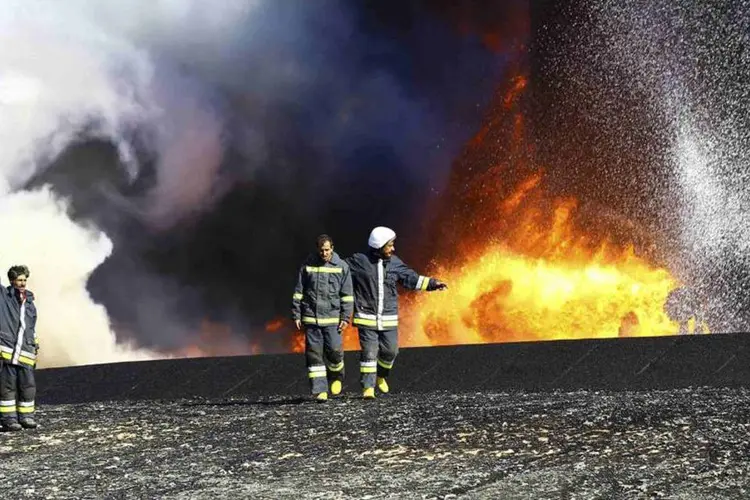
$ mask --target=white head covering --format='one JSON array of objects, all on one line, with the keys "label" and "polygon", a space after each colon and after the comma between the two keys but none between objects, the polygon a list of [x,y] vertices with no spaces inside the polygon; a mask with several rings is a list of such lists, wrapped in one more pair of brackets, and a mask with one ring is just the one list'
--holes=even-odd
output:
[{"label": "white head covering", "polygon": [[370,234],[368,241],[368,245],[372,248],[379,249],[386,245],[390,241],[396,238],[396,234],[391,228],[380,226],[373,229]]}]

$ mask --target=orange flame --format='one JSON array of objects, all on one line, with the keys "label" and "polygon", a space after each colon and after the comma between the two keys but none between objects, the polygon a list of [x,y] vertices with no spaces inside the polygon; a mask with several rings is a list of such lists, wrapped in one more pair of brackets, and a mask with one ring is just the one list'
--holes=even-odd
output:
[{"label": "orange flame", "polygon": [[284,320],[279,318],[276,319],[268,322],[267,322],[265,326],[266,331],[271,332],[276,332],[280,330],[284,327]]},{"label": "orange flame", "polygon": [[[531,145],[525,141],[524,119],[519,107],[528,79],[519,75],[509,82],[508,91],[497,95],[494,113],[467,146],[453,173],[452,189],[441,222],[440,241],[451,243],[441,248],[430,274],[448,282],[449,291],[404,296],[401,318],[401,346],[415,346],[627,336],[650,336],[676,334],[679,326],[668,318],[663,308],[668,294],[678,285],[668,270],[651,263],[636,250],[636,244],[596,230],[588,220],[582,223],[578,199],[550,197],[544,190],[544,172],[531,161]],[[189,357],[259,353],[259,345],[237,340],[225,325],[204,322],[197,340],[175,354]],[[284,351],[305,352],[304,332],[295,331],[290,321],[276,318],[265,325],[266,331],[283,339]],[[345,350],[359,350],[357,330],[349,325],[342,333]],[[507,182],[512,176],[520,181]]]},{"label": "orange flame", "polygon": [[[451,284],[447,292],[408,296],[404,301],[401,344],[408,346],[627,336],[651,336],[677,333],[678,325],[668,318],[663,308],[668,293],[678,285],[667,269],[652,264],[637,253],[633,243],[618,244],[609,237],[596,237],[594,228],[578,225],[578,201],[573,198],[551,198],[543,189],[544,173],[533,165],[530,145],[524,141],[525,133],[520,101],[528,80],[519,75],[510,81],[507,92],[498,96],[494,112],[480,131],[469,143],[463,159],[454,169],[453,188],[446,213],[441,222],[443,241],[460,248],[461,254],[445,253],[430,273]],[[508,177],[520,175],[522,179],[508,192]],[[488,168],[480,168],[490,157],[493,164]]]},{"label": "orange flame", "polygon": [[298,331],[293,335],[292,342],[291,351],[294,353],[301,353],[305,352],[305,336],[303,331]]},{"label": "orange flame", "polygon": [[186,345],[178,349],[171,350],[169,354],[173,356],[190,358],[244,355],[253,355],[262,352],[261,346],[256,342],[234,333],[229,325],[208,320],[202,320],[199,331]]},{"label": "orange flame", "polygon": [[470,253],[468,261],[458,266],[438,266],[434,273],[452,285],[448,292],[413,297],[406,304],[408,328],[404,329],[404,345],[428,345],[603,337],[664,335],[676,333],[678,328],[665,314],[663,304],[676,283],[667,270],[653,266],[635,254],[632,244],[621,249],[605,240],[592,249],[589,237],[574,226],[572,216],[576,208],[576,200],[556,200],[551,214],[546,215],[535,206],[522,203],[526,191],[537,186],[539,177],[535,176],[521,183],[517,191],[500,203],[498,213],[514,215],[516,222],[503,239],[486,245],[479,251]]}]

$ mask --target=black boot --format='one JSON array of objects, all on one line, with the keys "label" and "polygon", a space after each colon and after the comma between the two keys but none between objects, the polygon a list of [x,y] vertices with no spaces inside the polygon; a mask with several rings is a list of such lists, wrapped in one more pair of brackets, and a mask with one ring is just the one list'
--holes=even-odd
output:
[{"label": "black boot", "polygon": [[26,429],[34,429],[38,427],[38,423],[31,417],[26,417],[21,419],[20,420],[20,426],[21,426]]},{"label": "black boot", "polygon": [[11,432],[18,431],[22,430],[22,426],[15,420],[6,420],[1,423],[3,433],[4,432]]}]

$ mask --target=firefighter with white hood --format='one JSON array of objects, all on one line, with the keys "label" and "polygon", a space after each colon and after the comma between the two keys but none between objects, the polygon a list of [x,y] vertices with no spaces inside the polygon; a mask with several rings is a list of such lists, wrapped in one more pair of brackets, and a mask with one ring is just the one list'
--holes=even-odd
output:
[{"label": "firefighter with white hood", "polygon": [[398,298],[397,283],[410,290],[430,291],[447,289],[447,285],[439,280],[418,274],[401,261],[395,254],[395,244],[396,234],[392,229],[380,226],[373,229],[369,236],[367,252],[354,254],[347,260],[350,269],[355,299],[353,323],[358,329],[361,350],[360,359],[360,379],[365,399],[375,398],[375,385],[383,394],[390,391],[387,380],[398,352]]}]

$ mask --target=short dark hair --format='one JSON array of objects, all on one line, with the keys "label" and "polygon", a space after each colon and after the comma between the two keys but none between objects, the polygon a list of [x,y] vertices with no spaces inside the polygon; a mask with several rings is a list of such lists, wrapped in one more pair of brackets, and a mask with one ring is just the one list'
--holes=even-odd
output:
[{"label": "short dark hair", "polygon": [[9,280],[12,281],[16,280],[20,275],[26,276],[26,278],[29,278],[30,274],[29,268],[24,265],[13,265],[8,271],[7,275]]},{"label": "short dark hair", "polygon": [[329,235],[325,234],[322,234],[317,237],[316,243],[318,248],[320,248],[325,242],[329,242],[332,247],[334,246],[333,240],[332,239]]}]

